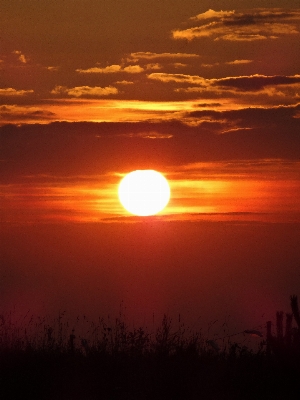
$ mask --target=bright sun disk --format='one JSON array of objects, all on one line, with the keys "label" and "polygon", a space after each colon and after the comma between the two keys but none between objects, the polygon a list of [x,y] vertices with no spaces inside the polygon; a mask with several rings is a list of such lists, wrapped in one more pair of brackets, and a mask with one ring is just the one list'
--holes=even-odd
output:
[{"label": "bright sun disk", "polygon": [[164,209],[168,203],[170,198],[170,188],[167,179],[160,173],[154,170],[137,170],[129,173],[121,180],[118,191],[119,198],[121,203],[126,210],[132,214],[140,216],[147,216],[156,214]]}]

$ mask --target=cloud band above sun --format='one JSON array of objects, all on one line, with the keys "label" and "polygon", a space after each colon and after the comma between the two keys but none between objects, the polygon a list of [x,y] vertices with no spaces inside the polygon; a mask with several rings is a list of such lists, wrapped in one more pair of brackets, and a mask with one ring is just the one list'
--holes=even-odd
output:
[{"label": "cloud band above sun", "polygon": [[217,11],[209,10],[190,19],[198,25],[185,29],[177,29],[172,31],[173,39],[185,39],[189,40],[212,37],[214,40],[237,41],[255,41],[260,40],[275,39],[283,35],[292,35],[299,34],[299,30],[297,26],[300,20],[300,10],[268,9],[254,9],[243,11]]}]

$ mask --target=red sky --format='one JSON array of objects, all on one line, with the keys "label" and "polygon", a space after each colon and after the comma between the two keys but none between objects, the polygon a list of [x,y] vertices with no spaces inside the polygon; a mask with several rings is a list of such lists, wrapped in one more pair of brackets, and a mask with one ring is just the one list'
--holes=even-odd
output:
[{"label": "red sky", "polygon": [[[94,309],[91,303],[100,289],[99,308],[105,312],[126,299],[133,319],[135,297],[126,294],[120,282],[140,298],[148,313],[179,309],[192,316],[209,313],[207,307],[201,308],[200,303],[214,300],[213,315],[248,313],[250,324],[258,319],[249,304],[268,313],[272,307],[286,307],[285,301],[298,285],[299,253],[296,234],[299,230],[300,202],[300,135],[300,10],[298,1],[209,1],[108,0],[104,3],[94,0],[53,2],[0,0],[1,13],[0,28],[0,170],[3,271],[0,286],[0,295],[5,311],[24,302],[46,312],[72,303]],[[171,201],[158,217],[150,220],[132,218],[121,206],[117,197],[118,183],[124,174],[134,169],[157,169],[165,175],[171,186]],[[146,232],[136,256],[137,232],[151,220],[151,233]],[[170,248],[176,248],[181,242],[181,253],[174,265],[170,260]],[[236,309],[234,305],[242,293],[247,293],[248,297]],[[160,252],[148,258],[155,243]],[[247,291],[247,272],[251,275],[251,290]],[[78,253],[75,258],[68,255],[69,246]],[[68,289],[63,297],[61,280]],[[272,267],[277,278],[270,279]],[[92,299],[85,295],[86,291],[94,294]],[[93,235],[91,248],[87,237]],[[197,262],[203,256],[203,267]],[[228,279],[235,283],[234,288],[229,285]],[[45,285],[48,298],[43,295]],[[203,294],[197,298],[197,289]]]}]

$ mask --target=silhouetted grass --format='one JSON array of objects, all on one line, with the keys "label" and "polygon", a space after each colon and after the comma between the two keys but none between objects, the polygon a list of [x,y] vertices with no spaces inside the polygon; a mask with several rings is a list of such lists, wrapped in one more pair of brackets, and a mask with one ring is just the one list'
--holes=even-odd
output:
[{"label": "silhouetted grass", "polygon": [[255,352],[236,343],[228,343],[227,347],[219,351],[208,343],[199,332],[192,332],[181,323],[176,329],[172,320],[165,315],[159,327],[153,333],[143,328],[129,329],[122,315],[112,323],[101,318],[96,322],[89,322],[85,316],[82,320],[87,323],[88,329],[84,334],[78,334],[74,325],[67,321],[62,312],[51,324],[44,318],[27,317],[25,324],[15,323],[11,315],[0,317],[0,396],[4,399],[42,399],[57,400],[96,399],[107,400],[122,399],[126,400],[209,399],[288,399],[297,392],[300,371],[299,358],[289,354],[283,360],[274,352],[266,351],[267,347],[264,340],[259,350]]}]

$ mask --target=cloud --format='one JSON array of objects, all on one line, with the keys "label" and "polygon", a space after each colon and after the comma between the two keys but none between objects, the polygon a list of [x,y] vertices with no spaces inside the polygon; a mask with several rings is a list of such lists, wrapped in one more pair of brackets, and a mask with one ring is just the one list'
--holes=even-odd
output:
[{"label": "cloud", "polygon": [[235,12],[236,11],[215,11],[211,9],[209,9],[209,10],[205,12],[194,17],[189,18],[192,20],[200,21],[198,20],[209,19],[220,18],[232,16]]},{"label": "cloud", "polygon": [[208,86],[207,85],[208,80],[199,76],[190,75],[182,74],[178,74],[158,73],[153,73],[148,75],[148,79],[156,80],[167,83],[168,82],[186,83],[190,83],[204,87]]},{"label": "cloud", "polygon": [[27,62],[27,60],[24,54],[22,54],[22,52],[18,50],[14,50],[16,51],[13,51],[13,55],[14,54],[18,56],[18,59],[21,63],[26,64]]},{"label": "cloud", "polygon": [[13,88],[5,88],[1,89],[0,87],[0,96],[24,96],[30,94],[34,92],[34,90],[17,90]]},{"label": "cloud", "polygon": [[[103,68],[101,67],[94,67],[86,69],[76,69],[76,72],[83,74],[108,74],[121,73],[138,74],[150,70],[158,70],[163,68],[163,64],[154,61],[161,59],[169,59],[173,60],[185,58],[197,58],[200,56],[196,54],[182,53],[164,53],[142,52],[138,52],[134,53],[131,53],[127,59],[123,59],[121,65],[117,64],[110,65]],[[184,66],[187,64],[177,63],[173,63],[174,66],[178,68],[180,66]],[[132,64],[137,62],[139,61],[142,65],[136,64]]]},{"label": "cloud", "polygon": [[289,98],[298,98],[297,94],[300,89],[300,75],[288,76],[270,76],[260,75],[240,76],[215,79],[208,79],[195,75],[179,74],[157,73],[148,74],[148,79],[156,80],[165,83],[170,83],[189,84],[194,86],[174,88],[174,91],[178,93],[195,93],[200,92],[212,95],[218,96],[222,93],[226,92],[226,95],[236,95],[238,91],[241,94],[261,94],[263,93],[268,96],[271,97],[277,96],[284,97],[288,95]]},{"label": "cloud", "polygon": [[140,73],[144,71],[144,68],[143,68],[138,65],[130,65],[128,66],[123,68],[123,71],[129,73]]},{"label": "cloud", "polygon": [[146,70],[158,70],[163,68],[163,66],[161,64],[157,63],[149,63],[151,64],[146,64],[145,67]]},{"label": "cloud", "polygon": [[174,136],[171,134],[167,133],[163,133],[155,131],[145,131],[147,132],[130,133],[126,136],[130,137],[148,139],[170,139]]},{"label": "cloud", "polygon": [[201,57],[197,54],[183,53],[169,53],[165,52],[165,53],[144,52],[143,52],[134,52],[133,54],[132,52],[128,58],[128,61],[132,61],[136,62],[142,59],[150,60],[159,59],[172,59],[193,58],[197,58]]},{"label": "cloud", "polygon": [[223,104],[220,103],[212,102],[210,103],[198,103],[196,106],[200,108],[212,107],[214,108],[219,107]]},{"label": "cloud", "polygon": [[254,61],[252,60],[246,60],[242,59],[238,59],[233,61],[227,62],[225,63],[231,65],[247,64],[251,63]]},{"label": "cloud", "polygon": [[50,66],[46,67],[47,70],[52,71],[58,71],[59,69],[59,67],[55,66]]},{"label": "cloud", "polygon": [[255,9],[248,11],[244,11],[238,12],[234,11],[215,11],[210,9],[206,12],[191,18],[192,21],[198,22],[198,25],[187,29],[182,29],[172,30],[173,39],[183,39],[192,40],[196,38],[211,37],[215,40],[240,41],[253,41],[270,39],[274,39],[282,35],[286,35],[299,34],[299,30],[300,14],[300,10],[295,10],[271,9],[266,10],[262,9]]},{"label": "cloud", "polygon": [[121,66],[119,65],[111,65],[104,68],[95,67],[87,69],[76,69],[76,72],[87,74],[98,73],[105,73],[103,74],[112,73],[116,73],[121,71]]},{"label": "cloud", "polygon": [[176,68],[184,68],[188,66],[188,64],[177,62],[178,63],[174,63],[170,64],[172,65]]},{"label": "cloud", "polygon": [[125,80],[121,80],[123,81],[116,81],[115,84],[127,85],[131,85],[135,83],[134,82]]},{"label": "cloud", "polygon": [[230,87],[245,91],[257,91],[262,89],[267,86],[290,85],[300,83],[300,75],[290,76],[267,76],[261,75],[255,74],[257,75],[234,77],[224,78],[212,80],[213,84],[220,87]]},{"label": "cloud", "polygon": [[[97,174],[114,170],[123,171],[127,169],[154,168],[160,165],[169,165],[172,172],[172,166],[208,161],[212,161],[268,159],[280,158],[292,161],[299,160],[300,133],[300,118],[294,118],[299,115],[300,105],[296,107],[246,108],[232,111],[204,109],[185,114],[187,119],[203,122],[199,124],[185,124],[175,119],[159,122],[151,120],[140,122],[91,123],[85,122],[80,123],[54,122],[50,124],[24,124],[19,128],[15,125],[7,125],[0,128],[1,155],[6,161],[6,168],[1,170],[0,174],[4,181],[12,182],[15,178],[22,182],[24,175],[31,175],[34,168],[35,174],[76,175]],[[44,118],[55,119],[38,109],[24,108],[10,108],[12,113],[23,112],[26,117],[34,113],[40,115],[40,119]],[[7,109],[0,109],[3,114]],[[68,158],[71,163],[65,163]],[[85,151],[78,151],[83,147]],[[218,172],[222,174],[222,168]]]},{"label": "cloud", "polygon": [[113,64],[115,65],[111,65],[104,68],[97,67],[93,67],[88,69],[76,69],[76,72],[84,74],[101,74],[99,73],[107,74],[118,73],[122,72],[129,73],[140,73],[144,71],[144,70],[145,69],[138,65],[129,65],[125,67],[122,67],[121,65]]},{"label": "cloud", "polygon": [[40,122],[52,120],[55,118],[56,114],[52,112],[47,110],[43,110],[37,107],[25,106],[8,105],[4,105],[0,107],[0,119],[2,120],[2,124],[14,122],[24,121],[28,123],[33,122]]},{"label": "cloud", "polygon": [[216,63],[208,64],[201,64],[201,66],[206,68],[210,68],[220,65],[220,63],[218,62],[214,62]]},{"label": "cloud", "polygon": [[[295,117],[299,111],[300,107],[300,103],[294,106],[281,106],[265,108],[259,107],[246,108],[234,110],[203,110],[188,112],[185,117],[191,117],[192,126],[201,125],[202,129],[207,129],[218,134],[240,134],[246,131],[251,131],[254,133],[249,136],[259,144],[259,135],[261,139],[261,145],[266,146],[272,134],[277,135],[283,143],[286,132],[290,132],[289,140],[291,145],[294,140],[298,141],[297,137],[299,128],[299,121],[297,122]],[[237,137],[246,140],[247,136],[243,135]],[[272,153],[272,148],[269,152]]]},{"label": "cloud", "polygon": [[56,86],[51,92],[51,94],[62,95],[66,94],[70,96],[77,97],[100,97],[118,93],[118,89],[114,87],[110,86],[102,88],[103,87],[95,87],[83,86],[71,88],[69,88],[62,86]]}]

